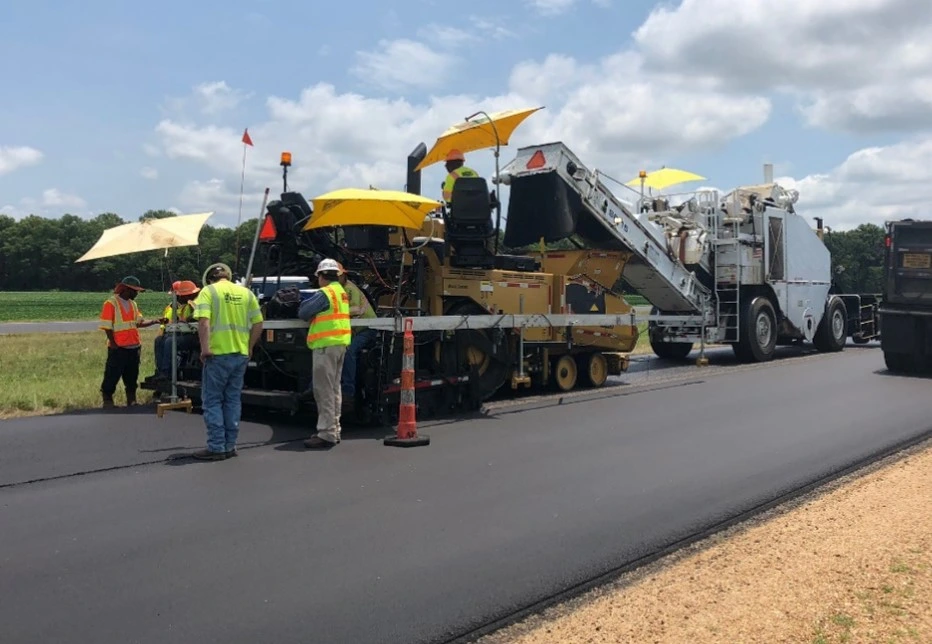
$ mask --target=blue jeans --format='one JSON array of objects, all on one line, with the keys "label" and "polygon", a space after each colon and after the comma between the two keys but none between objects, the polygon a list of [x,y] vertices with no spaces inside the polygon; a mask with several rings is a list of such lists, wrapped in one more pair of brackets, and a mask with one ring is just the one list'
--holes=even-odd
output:
[{"label": "blue jeans", "polygon": [[377,331],[373,329],[364,328],[354,332],[351,342],[346,351],[341,377],[341,388],[344,397],[352,398],[355,394],[357,371],[357,360],[359,352],[363,349],[371,345],[377,338]]},{"label": "blue jeans", "polygon": [[212,452],[229,452],[235,449],[241,413],[241,396],[248,357],[240,354],[214,355],[207,359],[203,367],[202,380],[202,401],[203,415],[207,431],[207,449]]},{"label": "blue jeans", "polygon": [[[154,342],[154,354],[157,374],[171,379],[172,359],[172,341],[170,333],[166,333],[165,335],[157,336]],[[178,333],[176,339],[178,352],[187,351],[197,348],[198,342],[196,335],[184,333],[185,334]]]}]

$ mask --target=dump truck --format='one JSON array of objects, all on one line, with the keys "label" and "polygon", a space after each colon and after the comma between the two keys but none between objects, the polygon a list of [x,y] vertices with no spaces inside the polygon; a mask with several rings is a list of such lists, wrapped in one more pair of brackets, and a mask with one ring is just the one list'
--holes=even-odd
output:
[{"label": "dump truck", "polygon": [[890,372],[910,373],[928,370],[932,363],[932,221],[903,220],[885,222],[883,286],[879,311],[881,334],[880,342],[886,366]]},{"label": "dump truck", "polygon": [[[474,408],[505,388],[569,391],[582,386],[599,387],[628,368],[628,356],[637,343],[639,319],[618,288],[621,277],[654,307],[646,319],[651,347],[661,359],[685,359],[698,343],[700,363],[707,343],[730,343],[743,361],[771,360],[776,343],[810,341],[821,351],[841,351],[853,322],[842,298],[831,293],[831,257],[819,236],[793,208],[798,195],[771,182],[736,189],[725,195],[706,190],[675,205],[663,198],[640,198],[633,207],[616,198],[598,170],[588,170],[563,142],[523,147],[491,181],[510,190],[505,230],[500,232],[490,215],[502,205],[485,178],[460,178],[454,186],[453,207],[429,214],[418,232],[398,227],[348,225],[311,229],[312,208],[302,194],[284,189],[279,199],[268,204],[257,240],[257,264],[264,275],[311,275],[323,257],[339,260],[379,314],[375,320],[352,320],[353,327],[375,328],[379,340],[359,356],[354,414],[359,421],[391,425],[398,416],[403,328],[415,332],[417,412],[422,416]],[[273,298],[265,304],[264,334],[246,373],[243,405],[297,412],[314,405],[302,392],[309,390],[312,358],[306,343],[307,324],[297,318],[297,298]],[[181,368],[178,386],[183,395],[199,400],[199,364],[191,355]],[[406,191],[420,195],[420,174],[416,168],[427,152],[423,142],[409,155]],[[569,250],[552,250],[555,242],[568,242]]]}]

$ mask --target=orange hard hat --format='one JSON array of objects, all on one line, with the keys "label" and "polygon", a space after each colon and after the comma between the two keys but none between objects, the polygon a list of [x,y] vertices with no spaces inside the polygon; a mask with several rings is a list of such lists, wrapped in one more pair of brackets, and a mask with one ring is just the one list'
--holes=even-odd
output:
[{"label": "orange hard hat", "polygon": [[170,293],[176,291],[180,288],[181,282],[182,281],[174,281],[169,292]]},{"label": "orange hard hat", "polygon": [[451,149],[447,154],[444,161],[465,161],[465,157],[462,151],[455,149]]},{"label": "orange hard hat", "polygon": [[199,292],[199,289],[193,281],[186,280],[173,283],[173,290],[177,296],[184,296],[193,295]]}]

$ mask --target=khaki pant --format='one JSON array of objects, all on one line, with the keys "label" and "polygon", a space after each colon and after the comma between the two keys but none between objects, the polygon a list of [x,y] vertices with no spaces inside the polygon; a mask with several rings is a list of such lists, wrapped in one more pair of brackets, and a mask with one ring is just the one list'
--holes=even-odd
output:
[{"label": "khaki pant", "polygon": [[341,376],[346,350],[346,346],[331,346],[320,349],[314,349],[312,353],[313,357],[313,367],[312,376],[313,392],[318,412],[317,429],[317,435],[328,442],[335,443],[340,441],[341,428],[340,423],[340,414],[342,405]]}]

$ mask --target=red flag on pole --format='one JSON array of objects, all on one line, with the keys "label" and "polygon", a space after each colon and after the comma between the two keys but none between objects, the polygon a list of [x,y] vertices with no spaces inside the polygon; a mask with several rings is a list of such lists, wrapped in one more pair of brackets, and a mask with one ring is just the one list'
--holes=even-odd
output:
[{"label": "red flag on pole", "polygon": [[251,137],[250,137],[248,132],[248,128],[246,128],[243,135],[242,139],[242,143],[247,144],[245,145],[253,146],[253,143]]}]

